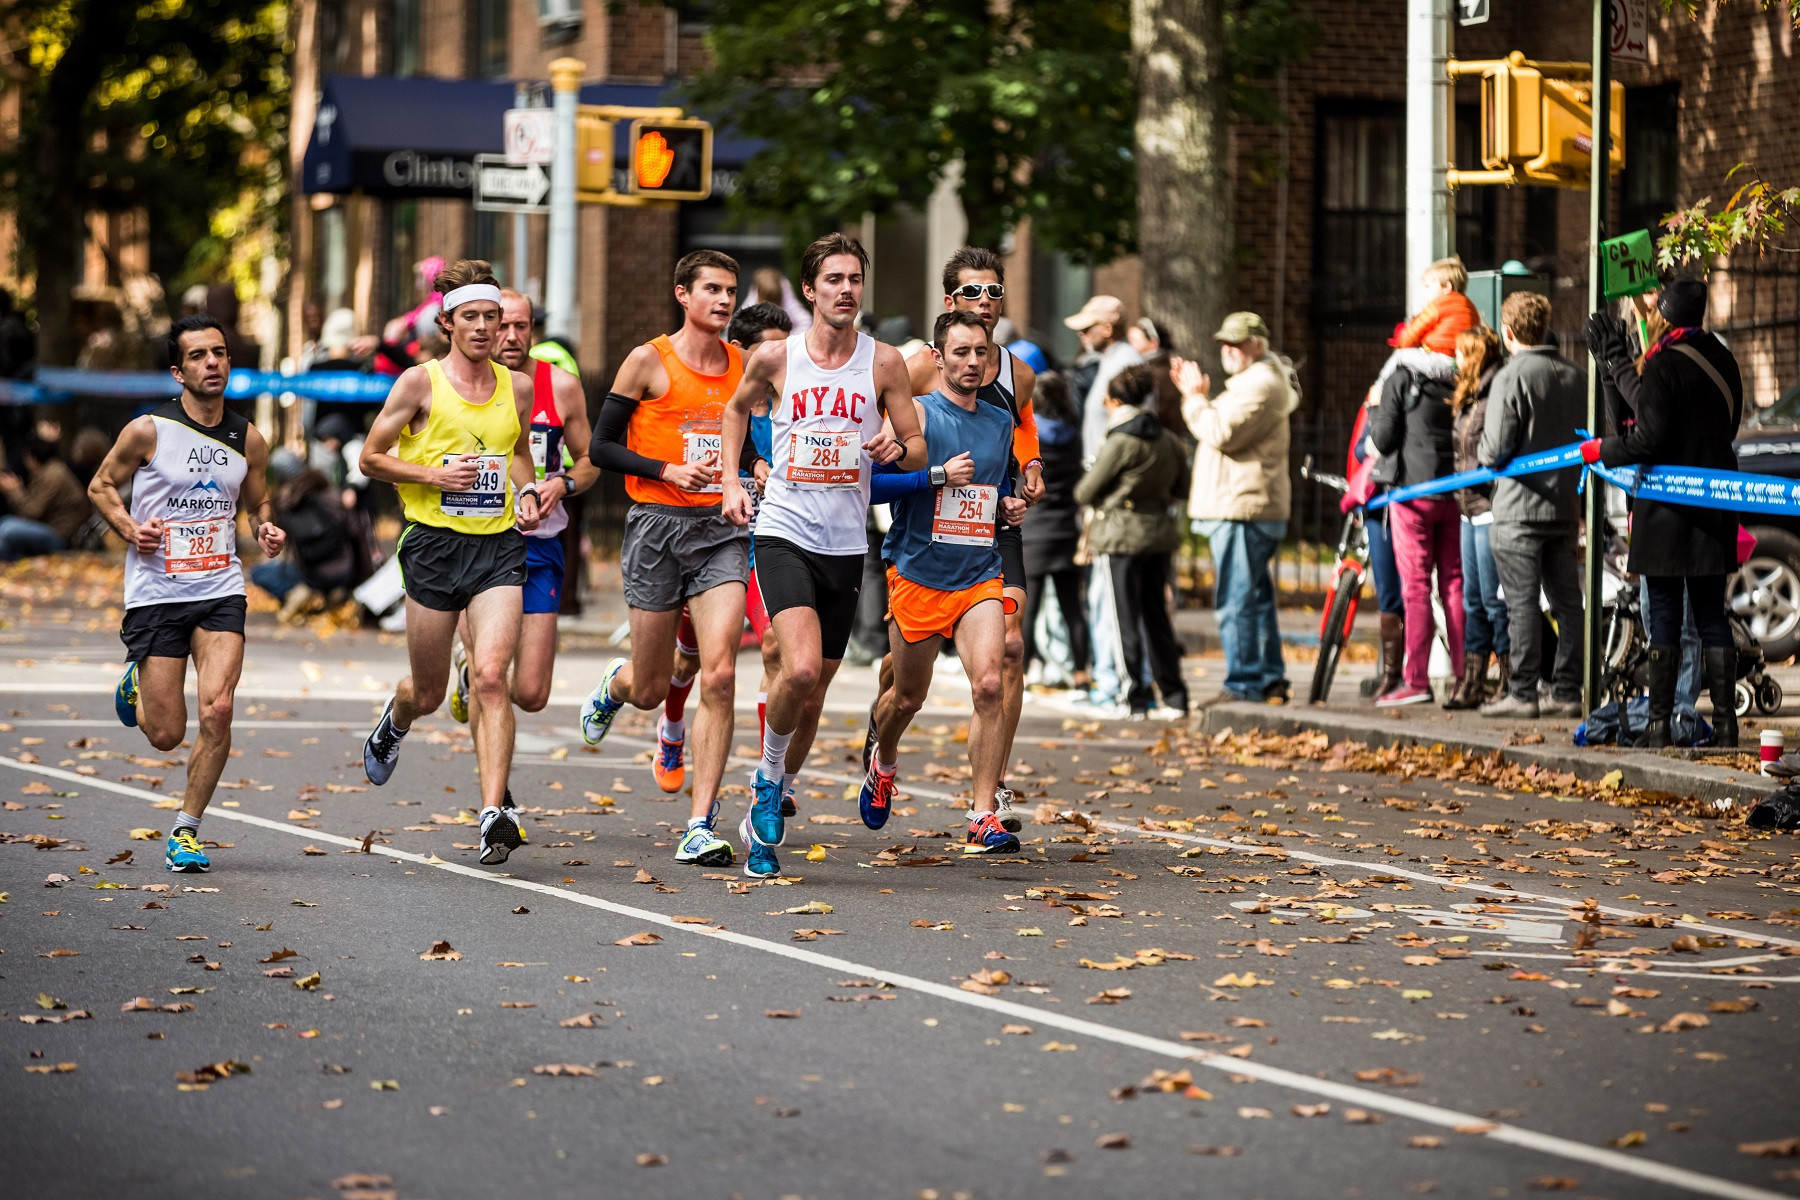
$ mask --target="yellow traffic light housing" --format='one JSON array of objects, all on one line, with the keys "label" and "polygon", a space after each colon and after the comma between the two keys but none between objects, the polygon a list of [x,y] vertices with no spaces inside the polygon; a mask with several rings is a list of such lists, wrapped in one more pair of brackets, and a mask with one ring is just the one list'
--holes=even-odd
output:
[{"label": "yellow traffic light housing", "polygon": [[[1449,63],[1449,77],[1481,76],[1481,155],[1483,171],[1460,171],[1451,164],[1446,178],[1450,187],[1475,184],[1528,184],[1582,188],[1589,186],[1593,143],[1593,112],[1590,64],[1575,62],[1534,62],[1515,51],[1503,60]],[[1609,138],[1609,171],[1619,173],[1624,167],[1624,88],[1617,82],[1610,84]]]},{"label": "yellow traffic light housing", "polygon": [[582,202],[596,202],[599,196],[611,191],[613,182],[614,123],[600,113],[599,106],[583,105],[577,109],[577,197]]},{"label": "yellow traffic light housing", "polygon": [[630,134],[631,158],[627,171],[627,191],[635,195],[671,200],[705,200],[711,195],[712,156],[712,128],[709,122],[694,120],[640,119],[632,123]]}]

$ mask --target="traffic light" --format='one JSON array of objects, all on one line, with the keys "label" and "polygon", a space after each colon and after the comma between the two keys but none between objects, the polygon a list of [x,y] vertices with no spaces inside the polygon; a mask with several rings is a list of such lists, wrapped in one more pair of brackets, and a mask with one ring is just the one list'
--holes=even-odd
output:
[{"label": "traffic light", "polygon": [[668,200],[705,200],[711,195],[712,155],[712,128],[709,122],[694,120],[634,120],[630,129],[631,156],[627,171],[628,193]]},{"label": "traffic light", "polygon": [[613,182],[614,123],[597,113],[598,106],[581,105],[577,111],[577,193],[595,195],[610,191]]},{"label": "traffic light", "polygon": [[[1481,158],[1485,172],[1450,171],[1450,186],[1473,183],[1513,183],[1586,188],[1591,176],[1593,109],[1589,64],[1532,62],[1516,51],[1503,60],[1450,63],[1451,78],[1478,73],[1481,86]],[[1624,89],[1621,83],[1610,83],[1609,140],[1609,170],[1616,174],[1624,168]]]}]

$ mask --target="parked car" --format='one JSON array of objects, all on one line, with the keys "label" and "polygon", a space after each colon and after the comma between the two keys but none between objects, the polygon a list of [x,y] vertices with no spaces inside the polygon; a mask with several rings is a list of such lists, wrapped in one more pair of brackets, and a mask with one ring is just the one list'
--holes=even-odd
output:
[{"label": "parked car", "polygon": [[[1784,662],[1800,651],[1800,518],[1751,513],[1745,525],[1758,541],[1752,556],[1728,583],[1728,599],[1734,611],[1746,618],[1769,663]],[[1800,479],[1800,385],[1790,386],[1774,404],[1747,414],[1735,446],[1741,471]]]}]

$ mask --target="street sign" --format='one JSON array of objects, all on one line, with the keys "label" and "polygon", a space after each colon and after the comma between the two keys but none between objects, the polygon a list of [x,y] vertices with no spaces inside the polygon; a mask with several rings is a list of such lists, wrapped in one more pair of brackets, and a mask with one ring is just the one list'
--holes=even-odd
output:
[{"label": "street sign", "polygon": [[547,166],[552,164],[554,148],[553,109],[545,108],[508,109],[504,114],[504,131],[505,161],[507,165],[516,166],[534,165]]},{"label": "street sign", "polygon": [[550,184],[549,177],[543,167],[535,163],[519,166],[507,164],[505,155],[481,154],[475,156],[475,179],[474,208],[479,212],[548,213],[548,206],[545,202]]},{"label": "street sign", "polygon": [[1610,53],[1617,62],[1648,64],[1648,0],[1609,0]]},{"label": "street sign", "polygon": [[1490,0],[1456,0],[1458,25],[1467,26],[1485,23],[1490,19]]}]

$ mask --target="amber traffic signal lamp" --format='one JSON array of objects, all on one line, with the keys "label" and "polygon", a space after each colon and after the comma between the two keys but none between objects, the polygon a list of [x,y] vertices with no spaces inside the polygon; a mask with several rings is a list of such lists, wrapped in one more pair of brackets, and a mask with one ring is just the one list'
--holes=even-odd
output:
[{"label": "amber traffic signal lamp", "polygon": [[[1481,84],[1481,155],[1483,170],[1457,170],[1452,162],[1446,173],[1448,187],[1488,184],[1524,184],[1578,188],[1589,187],[1593,146],[1593,100],[1590,63],[1532,61],[1515,50],[1505,60],[1451,61],[1447,68],[1450,77],[1479,76]],[[1619,173],[1624,167],[1624,88],[1615,81],[1610,86],[1608,145],[1610,173]]]}]

